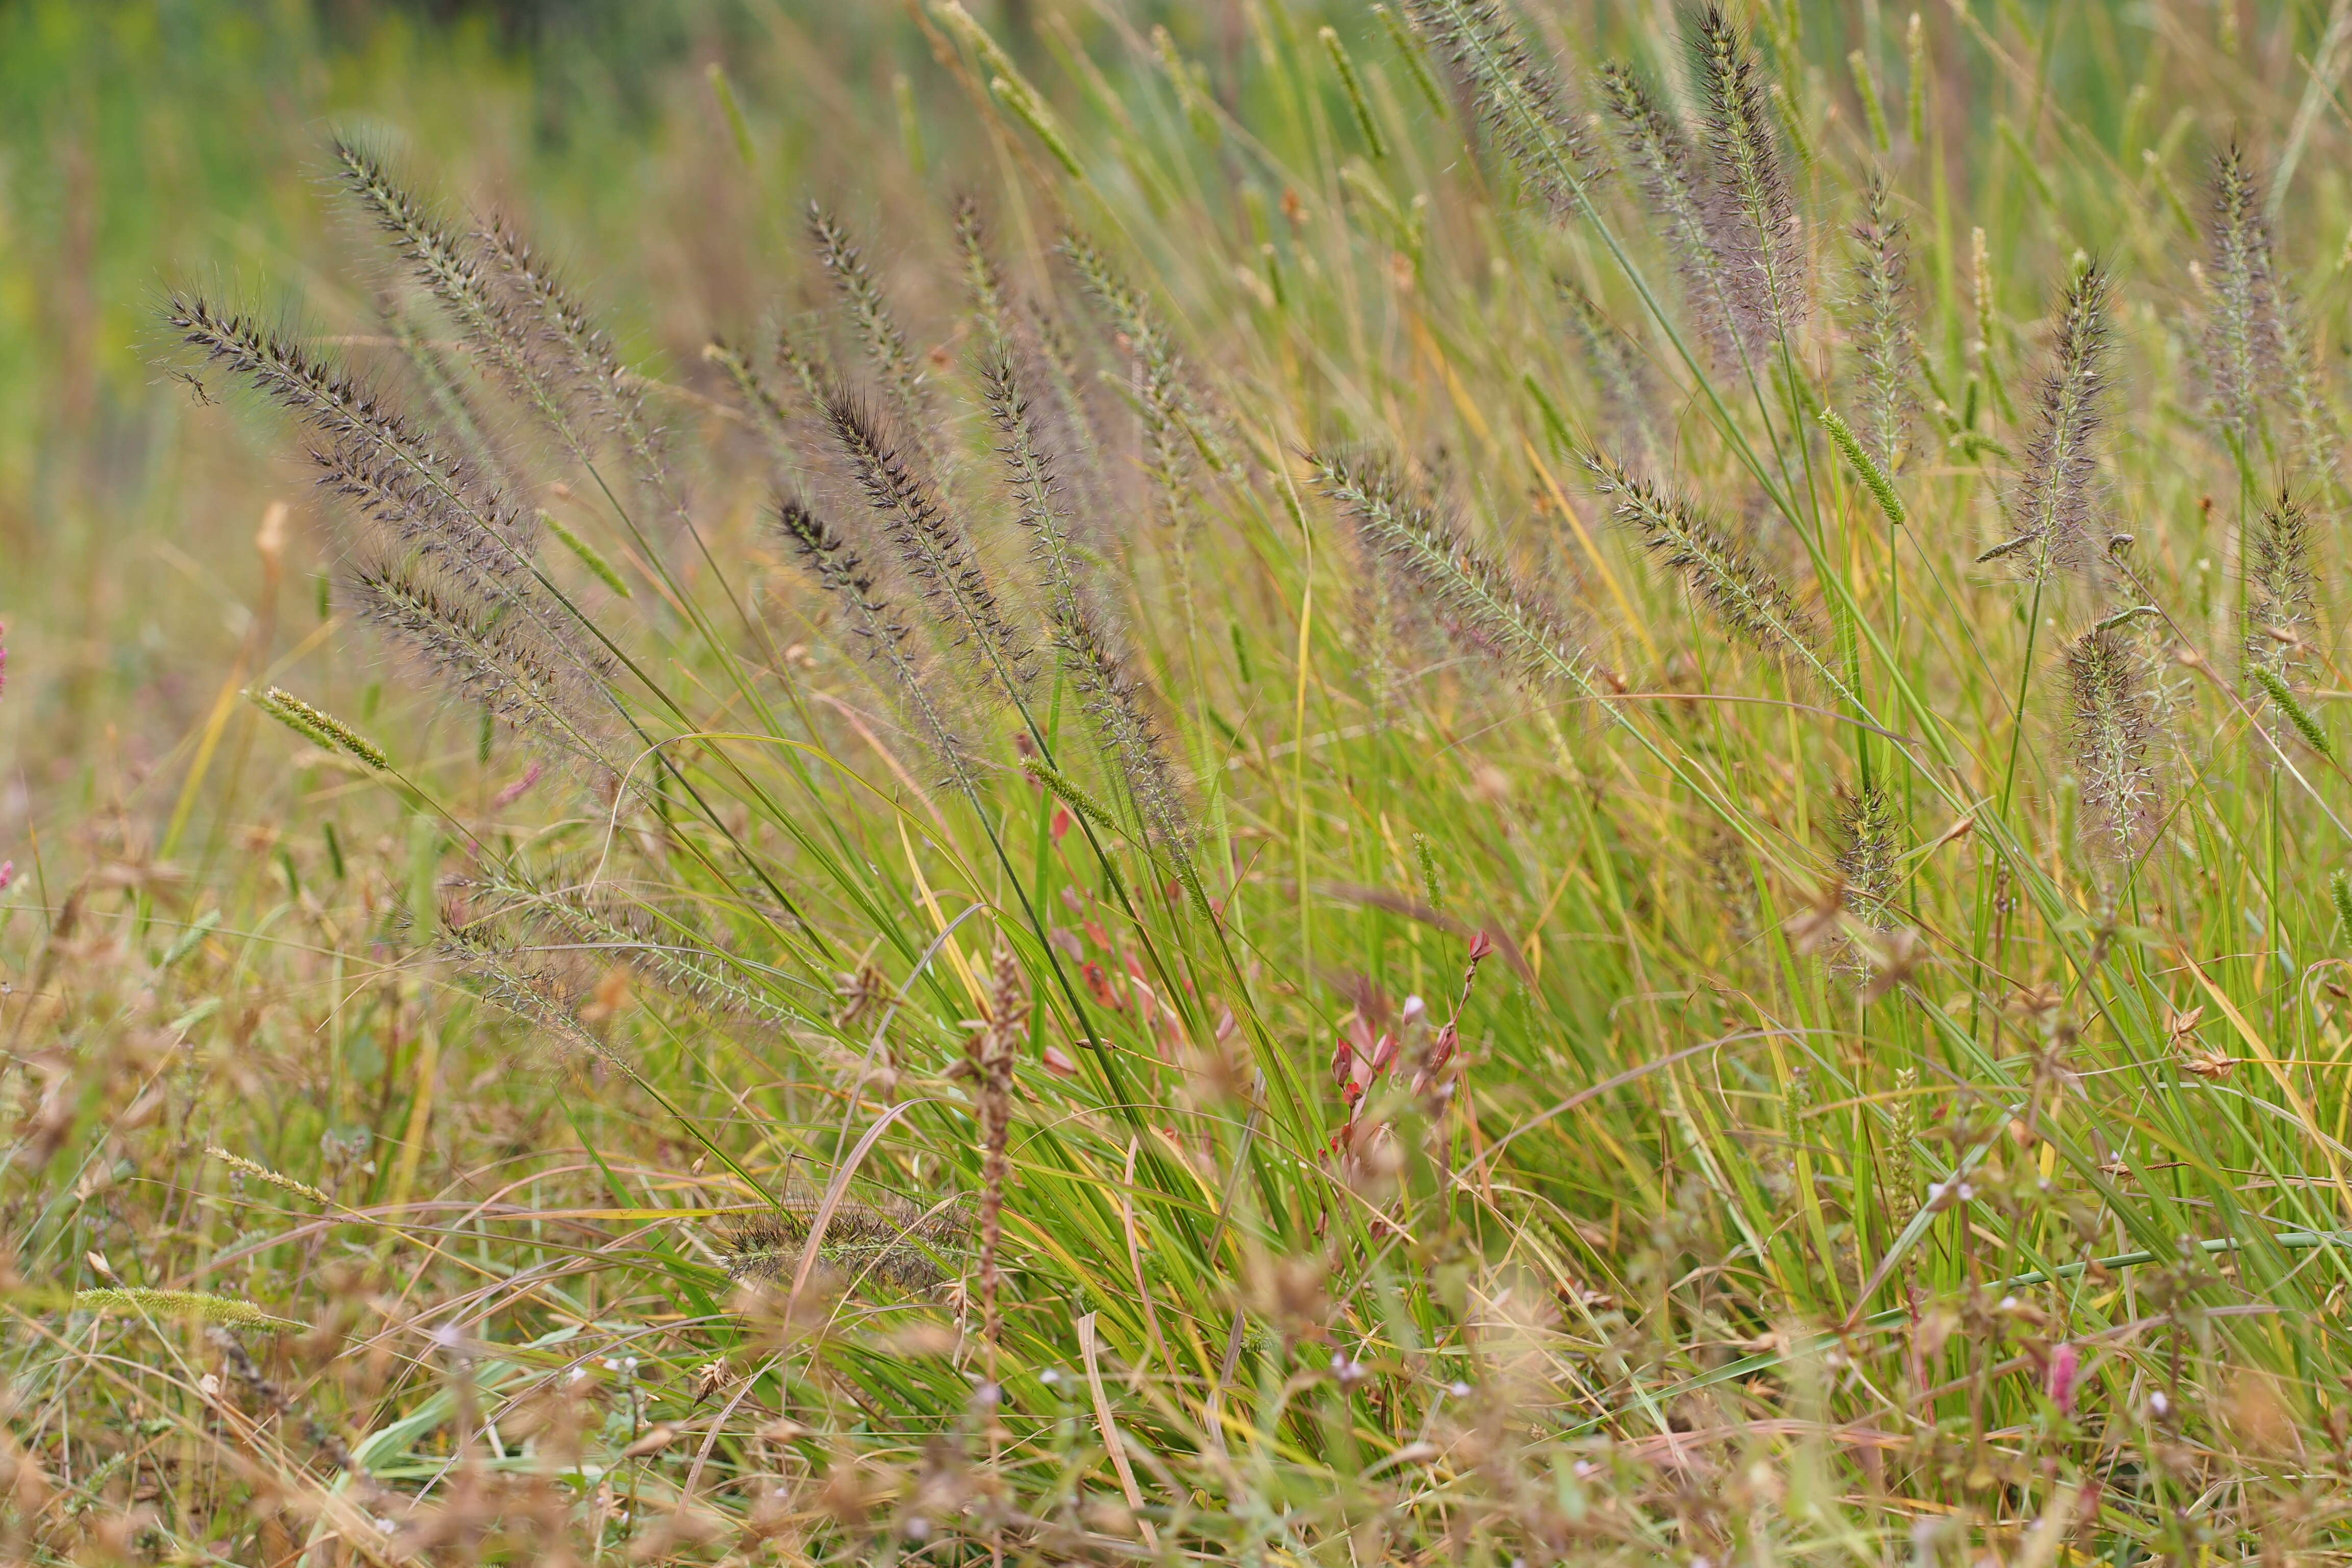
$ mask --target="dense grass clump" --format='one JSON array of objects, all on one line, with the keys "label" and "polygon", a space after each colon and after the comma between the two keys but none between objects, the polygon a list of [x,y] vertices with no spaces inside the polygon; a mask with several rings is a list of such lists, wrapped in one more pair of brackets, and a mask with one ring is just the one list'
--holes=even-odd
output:
[{"label": "dense grass clump", "polygon": [[[17,1130],[9,1550],[245,1561],[2034,1561],[2334,1555],[2352,1545],[2347,1012],[2347,778],[2333,730],[2347,495],[2337,458],[2342,136],[2324,120],[2346,40],[2296,16],[2149,47],[2116,115],[2053,58],[2123,71],[2111,27],[2053,55],[2063,17],[1867,15],[1852,42],[1802,5],[1608,8],[1424,0],[1338,17],[1247,5],[1219,58],[1186,31],[1013,7],[1014,37],[945,0],[919,16],[959,138],[942,160],[904,83],[864,190],[783,190],[759,103],[717,65],[700,80],[748,212],[727,242],[759,283],[657,364],[604,320],[597,277],[356,134],[320,150],[360,239],[344,290],[378,320],[319,333],[190,285],[163,303],[168,368],[314,482],[319,628],[289,648],[260,637],[203,740],[281,749],[292,778],[196,873],[131,847],[2,907],[26,981],[0,1004]],[[336,648],[378,657],[395,694],[335,673]]]}]

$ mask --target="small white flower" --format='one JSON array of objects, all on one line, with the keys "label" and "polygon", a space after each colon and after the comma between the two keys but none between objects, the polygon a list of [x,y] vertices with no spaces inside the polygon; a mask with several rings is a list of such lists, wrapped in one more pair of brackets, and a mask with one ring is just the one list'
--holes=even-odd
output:
[{"label": "small white flower", "polygon": [[1464,1381],[1456,1381],[1449,1385],[1447,1392],[1455,1398],[1465,1398],[1472,1393],[1471,1385]]}]

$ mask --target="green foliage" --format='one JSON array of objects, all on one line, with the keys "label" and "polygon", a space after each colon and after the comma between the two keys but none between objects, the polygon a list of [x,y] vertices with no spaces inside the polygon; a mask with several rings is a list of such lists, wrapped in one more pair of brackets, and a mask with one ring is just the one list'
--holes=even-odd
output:
[{"label": "green foliage", "polygon": [[307,1325],[261,1311],[249,1303],[205,1292],[141,1289],[105,1288],[76,1291],[71,1300],[75,1310],[129,1314],[152,1321],[175,1321],[191,1318],[212,1326],[275,1334],[299,1331]]},{"label": "green foliage", "polygon": [[[10,1268],[8,1551],[289,1561],[338,1536],[485,1560],[809,1561],[2088,1561],[2341,1552],[2347,1511],[2348,792],[2324,723],[2340,650],[2344,153],[2319,16],[2283,5],[2224,37],[2203,5],[2134,28],[2100,7],[1740,8],[1668,31],[1653,7],[1453,1],[1110,12],[1034,4],[772,15],[754,47],[717,11],[676,13],[730,48],[641,67],[644,114],[541,137],[531,107],[558,69],[479,30],[205,31],[181,53],[54,6],[9,14],[18,44],[92,48],[108,200],[66,319],[104,389],[34,336],[26,291],[74,273],[12,254],[0,469],[50,605],[15,605],[1,721],[29,756],[25,806],[0,804]],[[351,142],[196,121],[238,72]],[[83,395],[141,410],[142,492],[61,412]],[[152,565],[78,589],[90,531],[115,521]],[[323,476],[314,526],[253,531],[264,500]],[[306,279],[299,311],[236,297]]]}]

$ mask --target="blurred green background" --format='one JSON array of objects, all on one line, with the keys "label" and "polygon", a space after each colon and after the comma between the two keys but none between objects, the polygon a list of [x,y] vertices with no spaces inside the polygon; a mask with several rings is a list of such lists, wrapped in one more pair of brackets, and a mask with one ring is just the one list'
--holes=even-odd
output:
[{"label": "blurred green background", "polygon": [[[26,820],[152,815],[147,777],[209,709],[264,604],[263,561],[250,542],[270,500],[301,501],[306,485],[257,426],[236,451],[184,439],[190,393],[161,371],[156,308],[167,288],[189,283],[311,327],[369,321],[347,218],[326,199],[320,154],[330,131],[352,130],[381,142],[440,192],[514,213],[560,255],[617,266],[582,281],[651,336],[635,353],[696,343],[711,316],[746,304],[746,258],[737,249],[744,184],[703,68],[723,59],[751,102],[766,96],[766,66],[814,49],[807,30],[821,8],[728,0],[549,0],[498,5],[337,0],[154,0],[144,4],[30,0],[0,5],[0,621],[9,625],[9,687],[0,716],[0,853],[22,856]],[[823,6],[825,58],[846,70],[900,54],[908,19],[893,5]],[[288,595],[317,567],[298,521],[287,560]],[[776,138],[766,169],[796,181],[808,150]]]}]

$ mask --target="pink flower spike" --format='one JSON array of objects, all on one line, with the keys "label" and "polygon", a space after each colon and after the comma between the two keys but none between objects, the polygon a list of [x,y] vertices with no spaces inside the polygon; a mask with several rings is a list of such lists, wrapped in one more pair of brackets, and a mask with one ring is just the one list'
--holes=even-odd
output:
[{"label": "pink flower spike", "polygon": [[543,773],[543,763],[534,760],[520,778],[499,791],[493,799],[494,806],[500,809],[510,805],[535,784]]},{"label": "pink flower spike", "polygon": [[13,884],[15,878],[15,867],[13,859],[0,861],[0,890],[4,890]]},{"label": "pink flower spike", "polygon": [[2071,1415],[2074,1410],[2076,1387],[2080,1368],[2080,1353],[2078,1348],[2070,1342],[2061,1342],[2052,1352],[2045,1377],[2045,1391],[2062,1415]]}]

